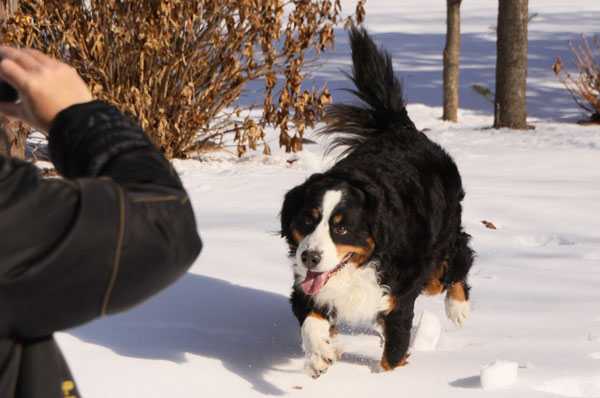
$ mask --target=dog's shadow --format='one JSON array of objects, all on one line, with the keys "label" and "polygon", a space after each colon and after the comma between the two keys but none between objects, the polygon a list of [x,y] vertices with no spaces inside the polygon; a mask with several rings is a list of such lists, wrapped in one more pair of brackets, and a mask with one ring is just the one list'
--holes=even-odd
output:
[{"label": "dog's shadow", "polygon": [[265,373],[298,357],[302,356],[298,324],[292,314],[287,297],[277,294],[231,284],[223,280],[192,274],[188,274],[162,294],[153,298],[139,307],[124,313],[102,319],[67,332],[82,340],[107,347],[124,356],[185,362],[185,354],[190,353],[221,360],[226,368],[251,383],[254,389],[264,395],[283,395],[283,391],[265,379]]}]

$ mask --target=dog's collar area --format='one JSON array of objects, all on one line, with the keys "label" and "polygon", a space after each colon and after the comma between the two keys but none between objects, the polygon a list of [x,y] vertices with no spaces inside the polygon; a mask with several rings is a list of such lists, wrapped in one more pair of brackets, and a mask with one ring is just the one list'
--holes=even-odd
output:
[{"label": "dog's collar area", "polygon": [[305,293],[309,295],[313,295],[319,292],[325,285],[330,278],[344,268],[348,263],[354,255],[356,253],[350,252],[344,256],[342,260],[333,270],[319,273],[308,270],[306,276],[305,280],[300,285],[302,289]]}]

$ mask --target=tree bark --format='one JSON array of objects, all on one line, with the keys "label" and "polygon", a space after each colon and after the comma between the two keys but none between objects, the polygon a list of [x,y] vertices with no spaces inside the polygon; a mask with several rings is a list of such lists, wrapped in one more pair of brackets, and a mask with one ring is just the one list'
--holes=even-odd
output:
[{"label": "tree bark", "polygon": [[[25,154],[27,129],[23,128],[19,122],[0,116],[0,156],[11,157],[24,158]],[[6,23],[6,19],[18,9],[19,4],[19,0],[2,0],[0,3],[0,27]]]},{"label": "tree bark", "polygon": [[9,157],[15,157],[21,159],[25,158],[26,143],[27,129],[19,121],[0,116],[0,156]]},{"label": "tree bark", "polygon": [[446,0],[447,4],[447,19],[446,23],[447,27],[446,40],[443,56],[443,120],[457,122],[459,69],[460,57],[460,10],[461,0]]},{"label": "tree bark", "polygon": [[3,21],[17,10],[19,6],[19,0],[2,0],[0,3],[0,14]]},{"label": "tree bark", "polygon": [[498,24],[497,29],[497,53],[494,128],[527,129],[526,118],[527,114],[526,105],[527,48],[528,0],[499,0]]}]

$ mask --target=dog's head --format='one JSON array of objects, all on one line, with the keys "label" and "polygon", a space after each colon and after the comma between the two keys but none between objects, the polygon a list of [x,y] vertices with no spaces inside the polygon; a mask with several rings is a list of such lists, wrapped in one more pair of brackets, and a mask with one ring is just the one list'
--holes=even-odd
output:
[{"label": "dog's head", "polygon": [[344,182],[321,178],[318,174],[303,184],[289,191],[285,198],[281,214],[282,234],[290,246],[290,256],[294,264],[294,271],[303,291],[310,295],[318,293],[335,274],[350,263],[360,266],[370,258],[375,248],[375,242],[372,236],[369,212],[366,195],[360,190]]}]

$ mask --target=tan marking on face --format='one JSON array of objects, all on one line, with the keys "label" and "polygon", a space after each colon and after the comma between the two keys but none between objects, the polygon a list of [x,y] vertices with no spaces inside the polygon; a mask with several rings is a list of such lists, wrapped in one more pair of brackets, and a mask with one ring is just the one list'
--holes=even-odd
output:
[{"label": "tan marking on face", "polygon": [[312,209],[312,214],[315,219],[318,219],[320,215],[319,211],[317,210],[319,209]]},{"label": "tan marking on face", "polygon": [[462,282],[457,282],[448,288],[447,292],[447,296],[451,299],[457,301],[462,302],[466,301],[466,295]]},{"label": "tan marking on face", "polygon": [[302,240],[304,239],[304,235],[301,234],[296,228],[292,229],[292,236],[297,244],[299,245]]},{"label": "tan marking on face", "polygon": [[375,247],[373,240],[369,237],[367,240],[368,247],[362,246],[342,245],[336,244],[337,255],[340,260],[342,259],[350,252],[354,253],[351,262],[360,265],[364,264],[371,255]]},{"label": "tan marking on face", "polygon": [[332,221],[333,221],[334,224],[338,224],[342,221],[343,217],[341,214],[337,214],[339,215],[334,216]]},{"label": "tan marking on face", "polygon": [[337,254],[338,252],[338,257],[343,258],[347,253],[352,252],[361,255],[367,255],[371,253],[371,249],[360,246],[344,245],[336,244]]},{"label": "tan marking on face", "polygon": [[440,281],[440,279],[448,267],[448,263],[444,260],[439,264],[437,269],[432,273],[431,277],[427,286],[425,289],[425,294],[429,296],[437,295],[443,292],[444,287]]}]

